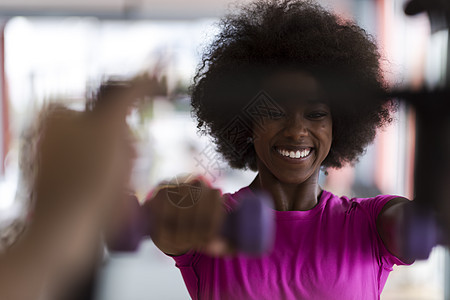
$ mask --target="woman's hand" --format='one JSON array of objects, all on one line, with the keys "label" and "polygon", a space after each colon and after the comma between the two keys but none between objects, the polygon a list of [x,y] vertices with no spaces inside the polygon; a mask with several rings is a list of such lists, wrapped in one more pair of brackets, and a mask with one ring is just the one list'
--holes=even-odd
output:
[{"label": "woman's hand", "polygon": [[143,206],[148,212],[151,220],[150,227],[151,236],[156,246],[162,251],[170,255],[180,255],[185,253],[192,249],[214,255],[224,255],[232,252],[220,234],[226,213],[224,208],[222,196],[220,190],[210,187],[204,180],[199,177],[194,177],[191,179],[183,180],[183,183],[170,184],[162,183],[153,193]]}]

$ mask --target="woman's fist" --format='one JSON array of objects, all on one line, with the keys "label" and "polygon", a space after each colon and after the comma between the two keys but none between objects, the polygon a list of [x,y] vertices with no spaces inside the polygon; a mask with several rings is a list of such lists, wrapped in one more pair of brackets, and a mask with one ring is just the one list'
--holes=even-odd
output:
[{"label": "woman's fist", "polygon": [[220,190],[212,188],[200,177],[191,176],[191,178],[180,180],[179,179],[172,183],[164,183],[160,184],[147,200],[144,206],[150,217],[150,230],[151,236],[156,246],[166,253],[172,255],[181,255],[192,249],[209,253],[215,255],[223,255],[230,251],[224,240],[220,237],[220,233],[226,214]]}]

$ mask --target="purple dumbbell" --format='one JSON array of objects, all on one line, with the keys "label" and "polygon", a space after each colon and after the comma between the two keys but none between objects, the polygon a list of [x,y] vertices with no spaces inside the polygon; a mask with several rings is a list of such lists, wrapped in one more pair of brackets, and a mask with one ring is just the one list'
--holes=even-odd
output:
[{"label": "purple dumbbell", "polygon": [[[275,219],[271,201],[269,195],[265,193],[250,194],[250,193],[242,198],[237,206],[226,218],[222,230],[222,235],[236,248],[238,252],[253,255],[263,254],[270,250],[273,244],[275,231]],[[138,199],[134,196],[130,196],[128,214],[125,225],[116,234],[116,238],[112,241],[108,241],[108,248],[113,251],[135,251],[143,238],[150,235],[149,217],[144,208],[140,206]]]},{"label": "purple dumbbell", "polygon": [[402,252],[405,257],[411,260],[418,259],[420,260],[427,259],[433,248],[439,244],[446,245],[442,227],[437,223],[436,213],[426,207],[421,207],[415,204],[412,204],[407,207],[404,213],[404,222],[400,233],[403,238]]},{"label": "purple dumbbell", "polygon": [[255,194],[249,193],[243,197],[234,211],[228,215],[224,223],[222,234],[239,252],[252,255],[259,255],[270,251],[273,244],[275,231],[275,222],[273,206],[270,196],[267,193],[259,192]]},{"label": "purple dumbbell", "polygon": [[107,240],[108,248],[113,251],[120,251],[129,252],[136,251],[143,237],[148,236],[149,222],[146,211],[140,204],[136,196],[130,193],[127,200],[127,206],[126,215],[124,224],[115,233],[113,239]]}]

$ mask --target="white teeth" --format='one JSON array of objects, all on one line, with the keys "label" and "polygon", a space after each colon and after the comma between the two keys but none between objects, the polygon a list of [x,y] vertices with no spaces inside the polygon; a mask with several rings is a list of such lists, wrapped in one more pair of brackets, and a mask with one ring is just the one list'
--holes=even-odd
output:
[{"label": "white teeth", "polygon": [[311,150],[310,148],[303,150],[301,154],[301,157],[305,157],[309,155]]},{"label": "white teeth", "polygon": [[309,155],[311,151],[311,148],[308,148],[301,151],[299,150],[295,151],[291,151],[282,149],[277,149],[278,153],[286,157],[295,158],[303,158]]}]

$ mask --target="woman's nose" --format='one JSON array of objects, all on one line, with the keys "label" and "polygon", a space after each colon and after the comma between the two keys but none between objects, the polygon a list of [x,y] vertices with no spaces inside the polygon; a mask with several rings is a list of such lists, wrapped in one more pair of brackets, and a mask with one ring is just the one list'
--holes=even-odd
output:
[{"label": "woman's nose", "polygon": [[296,139],[306,136],[309,134],[308,127],[308,120],[305,119],[302,114],[294,114],[296,115],[292,115],[287,118],[285,127],[284,132],[286,136]]}]

